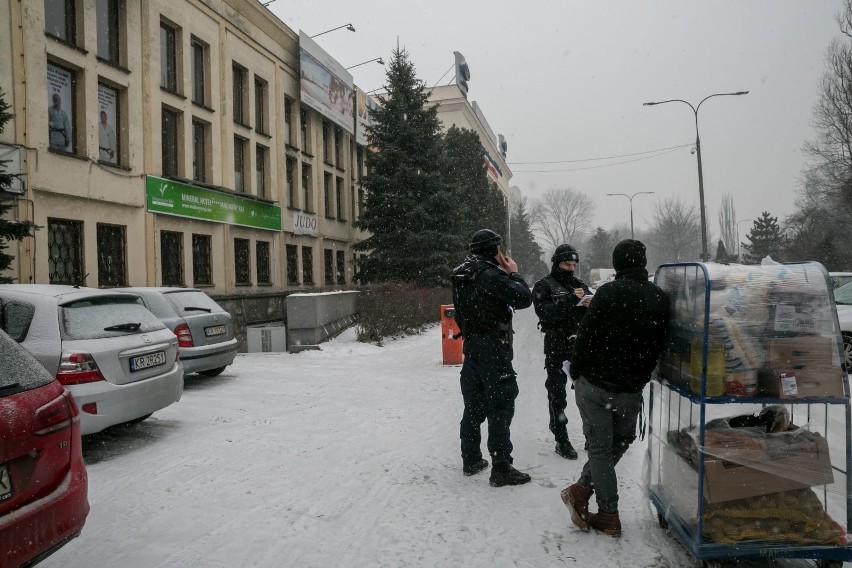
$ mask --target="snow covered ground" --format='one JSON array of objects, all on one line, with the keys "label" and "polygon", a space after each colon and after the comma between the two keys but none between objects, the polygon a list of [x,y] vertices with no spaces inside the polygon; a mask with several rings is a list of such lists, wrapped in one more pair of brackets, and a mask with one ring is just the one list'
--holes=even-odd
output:
[{"label": "snow covered ground", "polygon": [[[623,536],[619,539],[575,529],[558,492],[577,477],[584,458],[568,462],[554,453],[552,436],[548,430],[541,338],[532,309],[516,314],[516,360],[520,389],[512,432],[516,467],[531,474],[533,482],[521,487],[490,488],[487,473],[462,477],[457,433],[462,407],[457,368],[440,365],[440,329],[378,347],[356,343],[351,329],[313,353],[242,355],[218,378],[188,377],[182,400],[121,435],[98,435],[85,442],[91,511],[82,535],[46,561],[43,567],[201,568],[248,567],[543,567],[572,565],[586,567],[671,567],[692,565],[689,555],[658,524],[641,489],[645,442],[636,442],[619,466]],[[574,401],[569,399],[569,434],[579,450],[584,444]]]}]

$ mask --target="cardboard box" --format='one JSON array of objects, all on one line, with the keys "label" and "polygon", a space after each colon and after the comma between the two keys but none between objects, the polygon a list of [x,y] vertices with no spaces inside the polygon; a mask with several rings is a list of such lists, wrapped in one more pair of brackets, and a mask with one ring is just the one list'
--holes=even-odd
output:
[{"label": "cardboard box", "polygon": [[[707,503],[720,503],[745,498],[834,483],[834,479],[827,442],[824,437],[816,437],[816,451],[790,455],[757,463],[753,467],[705,457],[703,496]],[[691,464],[681,457],[672,446],[667,446],[662,455],[663,481],[666,486],[666,497],[670,498],[673,506],[684,518],[694,518],[697,495],[697,464]]]},{"label": "cardboard box", "polygon": [[844,376],[839,364],[839,354],[835,357],[837,350],[834,337],[810,336],[798,336],[787,338],[772,338],[767,341],[767,369],[759,373],[759,395],[782,399],[798,399],[812,397],[844,397],[843,383]]}]

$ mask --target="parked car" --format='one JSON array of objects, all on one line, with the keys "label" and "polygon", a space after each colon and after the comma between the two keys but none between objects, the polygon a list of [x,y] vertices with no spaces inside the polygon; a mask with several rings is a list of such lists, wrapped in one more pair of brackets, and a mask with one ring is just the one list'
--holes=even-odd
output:
[{"label": "parked car", "polygon": [[146,307],[170,329],[174,332],[178,339],[181,360],[186,374],[197,373],[207,376],[216,376],[223,372],[227,366],[232,364],[237,352],[237,343],[230,314],[221,307],[201,290],[192,288],[154,287],[121,288],[120,290],[138,295]]},{"label": "parked car", "polygon": [[845,365],[848,372],[852,372],[852,281],[851,281],[834,290],[834,294],[839,323],[842,334],[844,351]]},{"label": "parked car", "polygon": [[179,400],[183,389],[183,369],[179,361],[177,337],[142,304],[137,296],[97,289],[56,285],[0,284],[0,327],[28,351],[63,385],[70,391],[81,411],[81,431],[83,435],[95,433],[113,425],[143,420],[155,412]]},{"label": "parked car", "polygon": [[852,272],[830,272],[829,275],[831,278],[833,286],[836,289],[840,287],[849,282],[852,282]]},{"label": "parked car", "polygon": [[0,331],[0,462],[0,567],[30,566],[40,561],[80,534],[89,511],[87,496],[87,475],[81,451],[80,411],[70,393],[29,354],[5,333]]}]

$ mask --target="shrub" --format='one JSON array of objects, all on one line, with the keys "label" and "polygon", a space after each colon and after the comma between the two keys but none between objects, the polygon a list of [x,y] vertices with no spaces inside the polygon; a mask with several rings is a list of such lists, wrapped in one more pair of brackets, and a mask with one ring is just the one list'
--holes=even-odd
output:
[{"label": "shrub", "polygon": [[357,327],[357,341],[381,344],[384,339],[400,337],[406,335],[420,333],[424,327],[440,320],[440,305],[452,303],[452,291],[448,288],[418,288],[414,284],[396,282],[370,286],[362,289],[359,299],[359,319]]}]

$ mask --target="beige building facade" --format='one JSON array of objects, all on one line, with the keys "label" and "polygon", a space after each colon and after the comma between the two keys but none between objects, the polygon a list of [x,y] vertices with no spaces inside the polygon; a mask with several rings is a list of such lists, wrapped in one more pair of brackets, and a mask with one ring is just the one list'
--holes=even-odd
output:
[{"label": "beige building facade", "polygon": [[[364,172],[365,150],[351,133],[300,102],[299,36],[255,0],[0,0],[0,52],[13,54],[0,59],[0,85],[15,116],[0,136],[1,149],[20,163],[23,185],[5,198],[15,201],[14,218],[32,221],[39,227],[34,237],[9,246],[16,262],[7,274],[24,283],[65,283],[99,287],[157,285],[201,287],[212,296],[227,299],[278,297],[290,292],[349,287],[354,278],[353,245],[364,236],[354,227],[363,197],[356,182]],[[279,319],[281,314],[269,314],[265,320]]]}]

